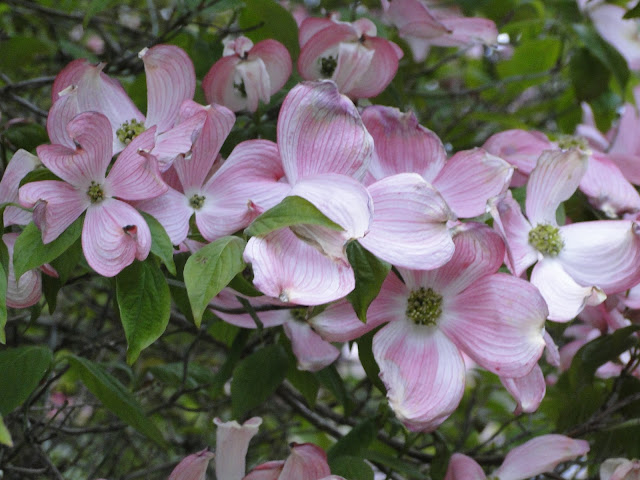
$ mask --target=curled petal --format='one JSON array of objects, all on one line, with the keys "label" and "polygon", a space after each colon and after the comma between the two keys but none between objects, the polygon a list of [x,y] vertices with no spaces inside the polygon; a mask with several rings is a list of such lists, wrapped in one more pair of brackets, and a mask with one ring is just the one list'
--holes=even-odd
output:
[{"label": "curled petal", "polygon": [[46,125],[48,135],[52,144],[56,144],[63,145],[71,149],[75,148],[75,144],[69,135],[66,128],[68,123],[76,116],[81,113],[79,107],[77,99],[77,86],[71,85],[59,93],[60,97],[52,106],[48,113]]},{"label": "curled petal", "polygon": [[375,54],[374,50],[367,48],[362,44],[358,42],[343,42],[338,45],[337,60],[337,65],[333,74],[332,78],[336,83],[341,93],[352,96],[352,91],[360,84],[360,80],[370,67]]},{"label": "curled petal", "polygon": [[543,133],[534,131],[530,132],[523,130],[513,129],[497,133],[488,138],[483,147],[486,151],[503,159],[516,167],[520,173],[528,175],[532,172],[536,165],[538,159],[544,150],[552,149],[553,145]]},{"label": "curled petal", "polygon": [[368,67],[362,74],[357,84],[349,90],[348,95],[354,98],[368,98],[376,96],[382,92],[391,82],[397,73],[399,62],[403,55],[403,51],[394,43],[383,38],[375,37],[368,37],[365,42],[366,46],[370,48],[375,52]]},{"label": "curled petal", "polygon": [[271,461],[263,464],[259,465],[252,470],[248,475],[243,478],[243,480],[278,480],[284,466],[285,461]]},{"label": "curled petal", "polygon": [[327,459],[326,453],[319,447],[313,444],[308,443],[302,444],[295,444],[294,442],[291,453],[285,462],[282,472],[277,480],[315,480],[323,478],[331,474]]},{"label": "curled petal", "polygon": [[298,369],[315,372],[321,370],[334,362],[340,356],[340,351],[335,347],[318,335],[307,323],[294,320],[284,323],[284,329],[287,336],[291,341],[293,351],[298,361]]},{"label": "curled petal", "polygon": [[446,26],[439,21],[420,0],[395,0],[389,3],[389,6],[385,13],[390,22],[398,28],[400,36],[414,36],[423,39],[433,39],[449,32]]},{"label": "curled petal", "polygon": [[216,436],[216,476],[218,479],[231,480],[242,480],[245,474],[245,459],[250,440],[257,434],[262,421],[261,417],[253,417],[245,422],[242,426],[235,421],[227,422],[223,422],[218,418],[213,419],[217,427]]},{"label": "curled petal", "polygon": [[25,272],[17,281],[13,266],[13,248],[19,233],[7,233],[2,236],[2,240],[7,247],[9,260],[9,266],[6,289],[6,306],[13,308],[27,308],[37,303],[40,299],[42,294],[41,272],[35,269]]},{"label": "curled petal", "polygon": [[236,56],[227,56],[219,59],[211,68],[203,80],[202,85],[207,102],[211,104],[219,104],[224,106],[235,112],[246,109],[247,98],[243,97],[238,87],[240,83],[236,76],[236,67],[242,60]]},{"label": "curled petal", "polygon": [[623,458],[612,458],[604,461],[600,468],[600,480],[634,480],[640,477],[640,461],[636,460],[630,460]]},{"label": "curled petal", "polygon": [[502,384],[517,402],[517,406],[513,414],[518,415],[523,412],[528,413],[535,412],[546,394],[546,384],[544,376],[539,366],[535,365],[531,371],[527,375],[517,378],[512,378],[500,377]]},{"label": "curled petal", "polygon": [[109,278],[116,275],[136,259],[143,260],[148,256],[151,245],[151,236],[148,226],[141,215],[131,206],[119,200],[110,198],[92,206],[87,210],[82,235],[82,247],[88,264],[98,273]]},{"label": "curled petal", "polygon": [[244,60],[237,64],[236,68],[236,72],[239,76],[243,86],[246,98],[245,107],[248,111],[253,112],[257,110],[260,101],[266,104],[270,101],[271,86],[269,76],[265,64],[261,58],[256,58],[252,60]]},{"label": "curled petal", "polygon": [[322,59],[331,56],[335,59],[338,55],[338,51],[340,43],[352,43],[358,41],[358,36],[353,26],[345,22],[337,22],[327,19],[321,19],[309,18],[304,21],[299,33],[301,49],[297,64],[300,75],[307,80],[316,80],[328,77],[322,70]]},{"label": "curled petal", "polygon": [[210,461],[215,455],[207,449],[188,456],[181,461],[174,469],[170,475],[168,480],[205,480],[207,468]]},{"label": "curled petal", "polygon": [[255,57],[261,59],[265,66],[270,82],[270,89],[269,94],[272,95],[281,89],[285,84],[292,72],[292,62],[291,57],[286,47],[276,40],[271,39],[267,39],[256,43],[249,53],[248,59]]},{"label": "curled petal", "polygon": [[151,154],[156,157],[159,163],[160,170],[164,172],[169,169],[176,157],[189,154],[193,148],[194,140],[198,135],[203,125],[206,114],[202,111],[195,113],[172,128],[156,136],[155,141]]},{"label": "curled petal", "polygon": [[478,463],[471,458],[463,454],[458,453],[454,453],[451,457],[447,471],[444,480],[486,480],[486,476]]},{"label": "curled petal", "polygon": [[439,18],[439,21],[451,32],[444,35],[431,39],[430,44],[437,46],[450,47],[471,45],[475,44],[492,45],[497,44],[498,31],[495,23],[491,20],[485,18],[469,17],[456,17]]},{"label": "curled petal", "polygon": [[[0,185],[0,203],[8,202],[17,203],[19,198],[18,191],[20,181],[31,171],[35,169],[40,163],[37,157],[20,148],[14,155],[4,171]],[[32,216],[30,212],[15,207],[7,206],[4,212],[4,226],[15,224],[25,225],[29,223]]]},{"label": "curled petal", "polygon": [[354,104],[347,98],[339,94],[335,84],[331,82],[310,83],[306,82],[293,88],[286,97],[280,111],[277,136],[285,173],[290,183],[294,183],[300,178],[322,173],[337,173],[359,178],[363,176],[367,169],[373,149],[373,141],[366,129]]}]

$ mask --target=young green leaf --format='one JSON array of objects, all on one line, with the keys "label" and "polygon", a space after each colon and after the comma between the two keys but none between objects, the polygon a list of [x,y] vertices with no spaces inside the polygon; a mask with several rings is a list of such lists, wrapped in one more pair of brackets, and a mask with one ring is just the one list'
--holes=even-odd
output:
[{"label": "young green leaf", "polygon": [[363,247],[357,242],[353,241],[347,245],[347,256],[350,263],[354,270],[356,284],[354,290],[347,295],[347,299],[352,305],[358,317],[362,322],[366,322],[366,313],[371,303],[377,296],[383,283],[391,268],[390,264],[379,259]]},{"label": "young green leaf", "polygon": [[375,420],[371,419],[367,419],[352,428],[351,431],[335,443],[327,452],[328,458],[330,462],[339,457],[348,456],[359,456],[364,453],[370,444],[375,440],[377,433],[377,426]]},{"label": "young green leaf", "polygon": [[335,397],[342,405],[346,415],[349,415],[353,407],[351,399],[348,394],[342,378],[334,365],[331,365],[319,371],[315,374],[321,384],[325,386]]},{"label": "young green leaf", "polygon": [[0,444],[10,447],[13,447],[13,442],[9,431],[4,423],[2,416],[0,414]]},{"label": "young green leaf", "polygon": [[130,365],[137,359],[141,351],[150,345],[163,334],[169,322],[171,306],[171,299],[168,285],[160,269],[151,258],[144,262],[136,261],[116,276],[116,293],[121,319],[128,345],[127,354],[127,361]]},{"label": "young green leaf", "polygon": [[4,350],[0,352],[0,400],[0,415],[7,415],[24,402],[35,389],[49,368],[52,358],[52,353],[47,347],[33,346],[26,346]]},{"label": "young green leaf", "polygon": [[246,244],[242,239],[232,236],[228,236],[217,240],[198,251],[187,260],[184,270],[184,279],[196,326],[200,325],[203,314],[209,302],[240,272],[246,267],[241,255]]},{"label": "young green leaf", "polygon": [[173,257],[173,246],[169,237],[165,229],[154,217],[149,214],[144,212],[140,212],[150,229],[152,240],[151,252],[155,255],[159,257],[170,273],[174,276],[176,275],[176,268]]},{"label": "young green leaf", "polygon": [[361,458],[352,456],[341,456],[334,459],[329,462],[332,474],[337,475],[350,480],[374,480],[374,473],[370,465]]}]

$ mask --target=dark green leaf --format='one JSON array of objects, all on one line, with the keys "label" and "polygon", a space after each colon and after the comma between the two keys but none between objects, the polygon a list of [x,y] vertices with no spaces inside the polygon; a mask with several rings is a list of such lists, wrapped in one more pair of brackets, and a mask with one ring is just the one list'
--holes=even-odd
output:
[{"label": "dark green leaf", "polygon": [[80,238],[78,238],[72,245],[57,258],[50,262],[53,268],[55,269],[59,276],[60,283],[64,285],[71,276],[71,275],[78,276],[84,273],[88,267],[83,267],[79,264],[83,259],[83,252]]},{"label": "dark green leaf", "polygon": [[[7,318],[6,296],[8,283],[9,261],[9,256],[7,247],[4,241],[0,241],[0,343],[5,344],[6,340],[5,329]],[[3,222],[3,217],[0,213],[0,222]]]},{"label": "dark green leaf", "polygon": [[129,391],[101,365],[84,358],[71,355],[67,357],[71,365],[72,370],[81,380],[88,389],[111,411],[126,423],[160,445],[164,445],[164,441],[160,432],[153,422],[147,417],[133,394]]},{"label": "dark green leaf", "polygon": [[[167,364],[153,366],[148,369],[155,377],[164,383],[176,387],[180,387],[183,383],[183,377],[185,364],[181,361]],[[187,363],[187,376],[184,380],[184,386],[187,388],[195,388],[199,385],[212,384],[214,380],[215,376],[208,367],[206,368],[192,361]]]},{"label": "dark green leaf", "polygon": [[264,294],[255,288],[252,283],[243,276],[243,271],[234,277],[229,284],[229,287],[242,294],[248,296],[252,297],[263,296]]},{"label": "dark green leaf", "polygon": [[347,295],[347,298],[352,305],[358,317],[362,322],[366,322],[366,313],[371,303],[377,296],[383,283],[391,268],[390,264],[379,259],[363,247],[358,242],[354,241],[347,244],[347,255],[350,263],[354,270],[355,278],[355,289]]},{"label": "dark green leaf", "polygon": [[33,222],[28,225],[16,240],[13,258],[15,275],[18,278],[27,271],[38,267],[55,259],[69,248],[81,235],[84,217],[82,215],[73,223],[57,238],[46,245],[42,243],[42,235],[40,231]]},{"label": "dark green leaf", "polygon": [[0,415],[7,415],[24,402],[35,389],[49,368],[52,360],[52,353],[47,347],[33,346],[26,346],[4,350],[0,352],[0,400]]},{"label": "dark green leaf", "polygon": [[348,456],[361,456],[375,439],[377,434],[377,426],[375,420],[371,419],[367,419],[352,428],[350,432],[339,440],[328,450],[327,454],[330,462],[339,457]]},{"label": "dark green leaf", "polygon": [[607,90],[611,73],[587,48],[581,48],[574,53],[570,62],[570,75],[577,99],[587,101],[594,99],[598,97]]},{"label": "dark green leaf", "polygon": [[46,300],[48,307],[49,313],[54,313],[57,306],[57,296],[60,289],[62,285],[58,278],[51,277],[46,274],[42,276],[42,290]]},{"label": "dark green leaf", "polygon": [[0,414],[0,444],[10,447],[13,447],[13,444],[12,439],[10,433],[4,423],[2,416]]},{"label": "dark green leaf", "polygon": [[297,360],[291,348],[291,343],[287,337],[284,335],[280,337],[281,344],[285,347],[289,360],[289,368],[287,374],[287,379],[303,396],[307,404],[312,407],[315,405],[319,388],[319,383],[315,375],[311,372],[298,369]]},{"label": "dark green leaf", "polygon": [[252,236],[265,235],[273,231],[290,226],[303,224],[320,225],[334,230],[343,231],[342,227],[329,219],[309,201],[301,197],[295,196],[288,196],[277,205],[268,210],[254,220],[245,230],[245,234]]},{"label": "dark green leaf", "polygon": [[233,278],[245,268],[245,264],[242,258],[242,254],[246,243],[238,237],[228,236],[217,240],[198,251],[187,260],[184,270],[184,279],[195,322],[199,327],[204,312],[210,302]]},{"label": "dark green leaf", "polygon": [[316,376],[322,385],[324,385],[336,398],[343,406],[346,415],[350,414],[352,407],[352,403],[347,392],[342,378],[341,378],[334,365],[331,365],[316,373]]},{"label": "dark green leaf", "polygon": [[346,479],[353,480],[374,480],[374,473],[369,464],[361,458],[352,456],[341,456],[330,461],[331,474],[341,476]]},{"label": "dark green leaf", "polygon": [[364,455],[368,460],[382,464],[390,468],[395,472],[403,474],[410,478],[416,478],[421,479],[425,478],[424,474],[417,468],[413,465],[398,458],[398,456],[393,456],[374,450],[367,450]]},{"label": "dark green leaf", "polygon": [[175,276],[176,274],[176,267],[173,258],[173,246],[167,233],[163,226],[151,215],[145,212],[140,212],[148,225],[152,236],[152,241],[151,252],[159,257],[170,273]]},{"label": "dark green leaf", "polygon": [[358,353],[361,364],[370,382],[379,390],[384,394],[386,394],[386,389],[382,381],[379,376],[380,369],[373,355],[372,346],[373,337],[382,326],[364,335],[357,339],[358,349]]},{"label": "dark green leaf", "polygon": [[49,170],[45,168],[37,168],[29,172],[20,180],[19,186],[22,186],[28,183],[39,181],[49,180],[62,181],[62,180]]},{"label": "dark green leaf", "polygon": [[117,275],[116,280],[116,292],[120,315],[128,345],[127,354],[127,361],[130,365],[137,359],[141,351],[150,345],[164,333],[170,319],[171,301],[169,289],[165,278],[161,271],[154,261],[148,259],[144,262],[136,261]]},{"label": "dark green leaf", "polygon": [[289,51],[294,62],[296,61],[299,53],[298,30],[297,25],[290,12],[279,4],[274,0],[243,0],[245,7],[241,11],[238,21],[240,28],[249,30],[244,34],[256,43],[259,41],[270,38],[274,39],[282,43]]},{"label": "dark green leaf", "polygon": [[90,0],[89,6],[86,8],[85,15],[83,22],[83,27],[86,28],[90,20],[96,15],[100,13],[110,7],[114,2],[114,0]]},{"label": "dark green leaf", "polygon": [[250,334],[250,330],[245,329],[241,329],[234,339],[229,352],[226,357],[225,361],[216,374],[212,386],[210,390],[214,396],[222,392],[224,385],[232,375],[235,367],[242,355],[242,353]]},{"label": "dark green leaf", "polygon": [[286,352],[281,345],[272,345],[259,350],[240,362],[234,372],[231,387],[232,410],[234,418],[241,418],[251,409],[259,406],[269,398],[284,379],[286,375],[289,363]]},{"label": "dark green leaf", "polygon": [[636,5],[628,10],[627,11],[623,17],[623,19],[637,18],[640,17],[640,0]]}]

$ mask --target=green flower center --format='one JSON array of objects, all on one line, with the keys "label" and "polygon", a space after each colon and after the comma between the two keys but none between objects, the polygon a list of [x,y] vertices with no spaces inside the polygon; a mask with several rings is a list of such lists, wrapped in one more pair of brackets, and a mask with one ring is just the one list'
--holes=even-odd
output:
[{"label": "green flower center", "polygon": [[90,185],[87,191],[87,195],[89,196],[91,203],[97,203],[105,199],[104,192],[101,185],[97,184],[95,181],[91,181]]},{"label": "green flower center", "polygon": [[140,134],[146,130],[143,123],[135,119],[131,119],[130,121],[125,121],[121,126],[116,132],[116,135],[119,140],[126,145],[127,145],[136,137]]},{"label": "green flower center", "polygon": [[321,67],[321,75],[326,78],[328,78],[332,76],[337,66],[337,57],[338,56],[334,57],[330,55],[327,57],[323,57],[320,59]]},{"label": "green flower center", "polygon": [[564,246],[564,244],[558,228],[548,224],[539,224],[529,232],[528,239],[530,245],[531,245],[544,255],[551,256],[557,256],[561,251]]},{"label": "green flower center", "polygon": [[234,83],[233,87],[236,89],[242,98],[246,98],[247,96],[246,89],[245,85],[243,81],[240,81],[240,83]]},{"label": "green flower center", "polygon": [[437,325],[437,321],[442,313],[442,296],[430,288],[421,287],[417,290],[414,290],[409,294],[406,312],[407,317],[413,321],[417,325],[426,325],[433,326]]},{"label": "green flower center", "polygon": [[195,209],[198,210],[202,208],[204,204],[206,198],[207,197],[196,194],[195,194],[190,198],[189,202],[190,206]]},{"label": "green flower center", "polygon": [[300,322],[306,322],[307,318],[308,310],[307,308],[295,308],[290,310],[290,312],[294,320]]},{"label": "green flower center", "polygon": [[582,137],[578,136],[566,135],[562,135],[557,141],[559,147],[564,150],[573,149],[577,149],[585,151],[589,150],[589,145],[587,141]]}]

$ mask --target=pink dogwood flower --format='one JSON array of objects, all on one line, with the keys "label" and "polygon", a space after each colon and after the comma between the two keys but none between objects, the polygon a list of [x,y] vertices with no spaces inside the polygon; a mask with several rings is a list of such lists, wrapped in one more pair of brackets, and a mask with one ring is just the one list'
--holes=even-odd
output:
[{"label": "pink dogwood flower", "polygon": [[625,458],[611,458],[604,461],[600,467],[600,480],[638,480],[640,477],[640,461],[636,459],[632,460],[629,460]]},{"label": "pink dogwood flower", "polygon": [[[41,164],[37,157],[20,148],[12,157],[3,174],[0,184],[0,204],[5,203],[18,203],[18,191],[20,181],[31,171]],[[3,221],[5,227],[11,225],[27,225],[31,220],[32,216],[31,212],[12,206],[7,206],[4,211]]]},{"label": "pink dogwood flower", "polygon": [[79,113],[91,111],[102,113],[109,119],[114,154],[119,153],[140,133],[155,126],[156,139],[151,153],[158,159],[161,170],[166,170],[176,156],[190,151],[193,133],[202,125],[203,117],[195,117],[174,127],[182,102],[193,98],[196,80],[193,64],[187,54],[180,48],[170,45],[158,45],[148,49],[144,48],[139,54],[145,66],[148,104],[146,118],[137,108],[118,82],[102,72],[104,64],[96,66],[90,64],[85,60],[75,60],[65,67],[57,76],[52,89],[52,106],[47,121],[47,129],[52,143],[75,148],[66,128],[67,123]]},{"label": "pink dogwood flower", "polygon": [[205,480],[207,468],[210,461],[215,455],[207,449],[188,456],[181,461],[174,469],[167,480]]},{"label": "pink dogwood flower", "polygon": [[300,55],[298,59],[298,70],[303,78],[308,80],[331,79],[336,83],[340,92],[353,98],[368,98],[378,95],[387,87],[397,72],[398,62],[403,56],[402,50],[393,42],[376,36],[377,30],[375,24],[366,18],[361,18],[352,23],[339,21],[334,15],[329,18],[308,18],[303,21],[299,30]]},{"label": "pink dogwood flower", "polygon": [[202,83],[205,97],[209,103],[217,103],[225,106],[235,112],[243,110],[254,112],[258,109],[259,101],[268,104],[272,95],[282,88],[291,74],[292,68],[291,56],[285,46],[273,39],[267,39],[255,44],[247,37],[241,36],[234,39],[225,39],[223,57],[214,64],[204,78]]},{"label": "pink dogwood flower", "polygon": [[477,462],[464,454],[456,453],[452,455],[446,475],[444,480],[487,480],[488,478],[500,480],[523,480],[535,477],[546,472],[551,472],[561,463],[572,460],[586,454],[590,448],[588,442],[581,440],[575,440],[563,435],[551,434],[536,437],[513,449],[507,454],[501,466],[488,477]]},{"label": "pink dogwood flower", "polygon": [[19,233],[7,233],[2,236],[2,240],[5,244],[7,248],[9,256],[9,265],[7,281],[6,298],[6,306],[14,308],[27,308],[37,303],[40,299],[42,295],[42,283],[40,270],[36,269],[30,270],[26,272],[18,279],[16,279],[13,264],[13,257],[14,245]]},{"label": "pink dogwood flower", "polygon": [[120,155],[107,175],[106,171],[112,157],[112,140],[109,119],[96,111],[77,115],[67,126],[68,134],[76,146],[75,150],[62,145],[43,145],[37,148],[38,155],[44,165],[63,181],[48,180],[29,183],[19,189],[20,203],[34,208],[34,220],[41,230],[43,243],[47,244],[54,240],[81,215],[86,211],[82,236],[82,248],[88,263],[95,271],[104,276],[114,276],[136,259],[144,260],[150,251],[151,239],[149,228],[140,214],[131,206],[121,200],[140,200],[155,197],[165,192],[168,188],[161,178],[156,159],[148,153],[154,146],[155,128],[151,128],[134,139]]}]

